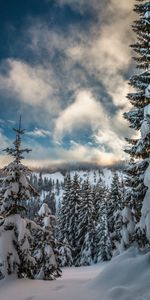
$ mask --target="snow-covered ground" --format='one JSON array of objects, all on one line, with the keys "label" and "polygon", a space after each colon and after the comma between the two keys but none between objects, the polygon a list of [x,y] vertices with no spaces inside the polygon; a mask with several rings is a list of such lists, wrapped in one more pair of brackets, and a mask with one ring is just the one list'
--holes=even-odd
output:
[{"label": "snow-covered ground", "polygon": [[94,278],[99,274],[103,267],[103,264],[98,264],[94,266],[75,268],[77,267],[68,268],[64,268],[62,277],[54,281],[31,280],[27,280],[23,279],[17,280],[10,276],[10,278],[0,281],[0,300],[11,300],[9,299],[18,300],[73,300],[88,299],[93,300],[87,297],[87,292],[86,294],[87,284]]},{"label": "snow-covered ground", "polygon": [[26,280],[24,279],[18,280],[12,277],[5,279],[0,282],[0,300],[8,300],[12,299],[23,300],[150,300],[150,287],[149,283],[150,273],[150,252],[143,254],[139,253],[135,248],[131,248],[131,249],[112,259],[112,261],[108,263],[100,263],[94,266],[75,268],[75,267],[63,269],[63,277],[54,281]]}]

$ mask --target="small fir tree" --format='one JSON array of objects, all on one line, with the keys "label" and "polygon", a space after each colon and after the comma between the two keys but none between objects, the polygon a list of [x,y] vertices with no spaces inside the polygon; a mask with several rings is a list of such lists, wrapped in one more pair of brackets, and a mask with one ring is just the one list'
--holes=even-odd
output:
[{"label": "small fir tree", "polygon": [[38,222],[42,227],[35,231],[34,257],[36,258],[36,259],[38,267],[37,269],[36,276],[37,279],[52,280],[61,275],[61,271],[59,267],[58,258],[59,253],[57,249],[56,248],[56,243],[54,237],[54,231],[53,222],[55,218],[51,213],[51,211],[46,203],[43,203],[38,213],[39,217]]},{"label": "small fir tree", "polygon": [[61,267],[72,266],[73,262],[72,254],[72,250],[68,243],[68,242],[65,238],[62,243],[58,243],[58,246],[60,258],[60,265]]}]

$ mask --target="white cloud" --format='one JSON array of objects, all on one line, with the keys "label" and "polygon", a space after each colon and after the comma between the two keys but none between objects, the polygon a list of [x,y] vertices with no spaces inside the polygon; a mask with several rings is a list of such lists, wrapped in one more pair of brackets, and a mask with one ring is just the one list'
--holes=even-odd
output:
[{"label": "white cloud", "polygon": [[118,162],[120,160],[120,156],[118,159],[114,153],[103,151],[103,150],[96,147],[91,147],[87,145],[82,145],[77,143],[73,145],[68,150],[62,149],[58,149],[57,152],[60,157],[66,162],[71,162],[73,161],[78,162],[82,162],[89,163],[87,162],[94,163],[100,165],[106,166],[107,165],[111,165]]},{"label": "white cloud", "polygon": [[47,137],[51,136],[51,132],[50,131],[38,128],[36,128],[32,131],[27,131],[26,134],[30,136],[37,137]]},{"label": "white cloud", "polygon": [[131,1],[127,0],[124,5],[119,1],[113,0],[107,5],[106,3],[104,14],[105,18],[103,26],[101,23],[97,24],[91,30],[88,35],[80,39],[80,42],[73,45],[69,44],[67,51],[69,56],[75,61],[76,61],[82,65],[86,68],[87,72],[94,74],[104,85],[108,93],[112,98],[115,105],[126,105],[127,101],[125,97],[128,91],[128,86],[123,74],[127,71],[131,63],[131,50],[129,44],[133,41],[133,37],[130,24],[133,17],[131,6]]},{"label": "white cloud", "polygon": [[[100,103],[96,101],[90,91],[85,90],[78,93],[74,102],[63,111],[61,113],[59,117],[56,121],[55,134],[55,139],[61,139],[67,132],[71,133],[76,128],[85,128],[86,124],[90,124],[93,132],[93,140],[97,143],[97,147],[98,147],[97,151],[94,148],[87,148],[95,150],[88,151],[90,155],[95,155],[99,156],[100,152],[103,157],[105,152],[107,157],[113,157],[113,155],[117,155],[117,159],[123,159],[124,155],[123,149],[125,145],[124,138],[119,136],[119,135],[112,125],[115,119],[109,119],[106,112]],[[86,150],[85,146],[80,146],[80,151],[78,151],[78,155],[84,156],[85,154],[85,159],[89,158],[90,159],[88,154],[83,152]],[[76,146],[76,143],[72,142],[71,144]],[[72,156],[75,152],[71,150]]]},{"label": "white cloud", "polygon": [[97,122],[100,121],[104,114],[103,111],[101,104],[94,99],[90,91],[86,90],[84,90],[77,93],[75,101],[60,113],[59,117],[56,119],[55,128],[54,134],[55,134],[56,139],[63,136],[63,134],[67,132],[71,132],[75,128],[80,128],[88,123],[89,123],[93,126],[96,126]]},{"label": "white cloud", "polygon": [[12,95],[20,101],[28,104],[33,106],[37,106],[43,104],[50,110],[50,106],[52,111],[58,111],[58,104],[55,97],[55,101],[52,101],[53,95],[56,87],[54,80],[53,75],[50,69],[47,69],[42,66],[31,66],[24,62],[17,60],[9,59],[5,62],[5,66],[7,66],[7,76],[0,73],[0,89],[7,93]]},{"label": "white cloud", "polygon": [[[95,0],[92,1],[88,0],[57,0],[57,3],[61,5],[66,4],[70,5],[84,13],[90,7],[95,11],[98,22],[91,23],[88,33],[81,27],[80,22],[75,26],[68,27],[68,34],[51,29],[43,23],[36,23],[35,26],[30,27],[27,33],[32,41],[26,46],[41,59],[41,65],[32,66],[21,61],[15,60],[7,60],[8,70],[7,76],[0,74],[0,89],[12,94],[20,101],[33,106],[36,113],[38,105],[42,111],[48,113],[48,117],[44,118],[38,111],[37,118],[39,124],[38,128],[28,134],[36,137],[49,136],[49,131],[40,129],[43,125],[45,129],[45,122],[50,127],[49,123],[54,121],[55,126],[53,135],[57,141],[57,146],[54,151],[58,156],[62,160],[66,159],[100,161],[114,161],[122,158],[123,154],[124,140],[123,135],[128,129],[128,124],[123,120],[122,113],[129,108],[126,96],[129,88],[127,82],[124,78],[124,73],[127,72],[131,62],[131,50],[128,45],[133,41],[133,37],[131,29],[131,24],[133,17],[132,8],[133,4],[131,0],[122,1],[114,0],[105,1]],[[72,142],[69,150],[64,150],[59,143],[61,139],[65,134],[70,133],[77,128],[83,128],[90,123],[93,133],[93,139],[97,144],[97,148],[78,144]],[[117,108],[116,112],[108,114],[103,106],[90,91],[91,86],[88,78],[95,78],[98,82],[102,82],[108,94],[112,99],[114,107]],[[43,158],[55,155],[47,149],[46,152],[41,145],[35,144],[37,156]],[[62,53],[63,58],[56,64],[55,58],[56,50]],[[74,96],[74,101],[70,102],[72,99],[67,98],[70,91]],[[43,47],[46,54],[46,59],[43,65]],[[58,95],[61,90],[60,97]]]},{"label": "white cloud", "polygon": [[99,21],[91,25],[87,34],[79,24],[68,28],[69,34],[67,35],[62,32],[50,30],[46,25],[40,23],[30,28],[29,33],[32,38],[32,43],[28,46],[33,48],[33,50],[42,53],[43,44],[51,60],[57,51],[58,50],[65,54],[63,61],[61,61],[63,71],[65,76],[61,77],[61,82],[59,82],[59,78],[57,78],[57,86],[65,84],[65,79],[67,82],[67,88],[76,92],[81,88],[82,84],[86,79],[86,74],[83,75],[76,66],[76,63],[84,67],[86,73],[92,75],[103,83],[108,93],[112,98],[115,105],[128,107],[126,95],[129,90],[128,84],[123,75],[128,69],[131,63],[131,50],[129,45],[133,40],[133,36],[131,28],[131,24],[134,14],[132,11],[133,4],[130,0],[122,1],[115,0],[103,1],[95,0],[91,1],[85,0],[77,0],[73,1],[67,0],[57,0],[58,4],[62,5],[66,4],[80,10],[81,8],[86,11],[89,7],[95,10]]}]

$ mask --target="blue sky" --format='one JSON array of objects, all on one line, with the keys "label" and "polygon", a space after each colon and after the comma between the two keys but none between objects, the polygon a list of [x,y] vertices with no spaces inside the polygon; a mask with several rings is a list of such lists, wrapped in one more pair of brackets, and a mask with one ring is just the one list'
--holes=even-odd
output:
[{"label": "blue sky", "polygon": [[[6,0],[1,0],[0,25],[0,109],[0,142],[2,148],[11,143],[14,136],[11,128],[17,123],[20,114],[22,115],[23,125],[26,129],[25,144],[32,148],[32,152],[28,158],[27,163],[34,166],[46,166],[50,164],[59,164],[65,162],[81,162],[96,163],[100,165],[109,165],[125,159],[123,150],[125,146],[124,137],[129,135],[128,124],[122,119],[122,113],[130,108],[125,96],[129,90],[127,82],[129,77],[133,70],[129,45],[134,39],[131,29],[133,17],[132,7],[134,3],[130,0],[123,1],[113,0],[52,0]],[[1,165],[6,163],[7,157],[1,154],[0,159]]]}]

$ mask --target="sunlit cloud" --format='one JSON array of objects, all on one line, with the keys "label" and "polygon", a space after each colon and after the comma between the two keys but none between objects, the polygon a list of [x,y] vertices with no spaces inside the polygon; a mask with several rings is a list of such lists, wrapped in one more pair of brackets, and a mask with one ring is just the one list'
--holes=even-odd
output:
[{"label": "sunlit cloud", "polygon": [[[134,15],[132,11],[133,3],[129,0],[124,1],[112,0],[107,1],[93,0],[76,0],[72,1],[66,0],[56,0],[57,4],[61,7],[66,4],[83,15],[87,13],[88,10],[94,13],[95,18],[88,28],[88,35],[86,28],[79,23],[69,25],[67,29],[67,33],[59,28],[50,28],[48,24],[43,20],[32,21],[26,29],[24,33],[30,42],[26,46],[26,51],[31,51],[36,63],[32,64],[18,59],[8,59],[3,62],[7,71],[4,75],[1,71],[0,74],[0,90],[3,94],[8,95],[16,99],[22,104],[32,108],[34,112],[33,119],[36,119],[36,128],[33,130],[28,129],[27,134],[28,138],[33,139],[33,152],[29,161],[34,164],[59,163],[74,161],[94,162],[105,165],[118,162],[120,160],[125,159],[125,155],[123,151],[125,144],[124,138],[128,131],[128,124],[123,118],[122,114],[130,108],[129,104],[126,98],[129,88],[127,78],[130,71],[132,54],[129,45],[133,40],[133,35],[131,29],[131,25]],[[70,141],[70,144],[63,148],[62,143],[63,138],[69,134],[73,134],[76,129],[83,131],[88,126],[90,126],[91,134],[87,140],[87,145],[81,143],[81,136],[80,141]],[[53,140],[52,149],[47,149],[42,145],[37,142],[37,138],[45,138]],[[103,91],[99,89],[100,84],[105,90],[105,100],[104,98]],[[7,137],[2,136],[3,141],[7,143]],[[106,104],[109,102],[109,111]]]},{"label": "sunlit cloud", "polygon": [[104,116],[104,112],[101,103],[100,103],[94,99],[90,91],[88,90],[83,90],[79,92],[78,92],[76,96],[75,101],[68,106],[67,108],[62,111],[61,112],[55,122],[55,127],[54,134],[56,139],[62,138],[65,133],[69,132],[69,133],[73,131],[73,129],[77,128],[81,128],[85,126],[87,125],[85,124],[91,124],[92,129],[94,126],[96,129],[98,122],[99,124],[102,120],[103,119],[108,117]]},{"label": "sunlit cloud", "polygon": [[[94,160],[95,154],[93,153],[97,153],[97,157],[98,161],[102,155],[104,158],[104,153],[106,153],[106,157],[112,157],[117,154],[117,160],[123,159],[125,156],[123,150],[125,146],[125,142],[124,138],[115,132],[115,128],[112,129],[113,119],[108,118],[107,114],[101,103],[97,102],[92,95],[90,91],[84,90],[77,94],[75,101],[63,111],[61,113],[59,117],[56,121],[55,134],[56,139],[62,138],[64,134],[68,133],[73,132],[74,129],[83,127],[87,124],[91,124],[91,126],[93,133],[93,141],[97,144],[98,150],[96,152],[94,148],[90,149],[89,153],[91,158],[92,155]],[[89,154],[88,156],[86,151],[83,156],[84,157],[89,159]],[[82,149],[82,147],[79,149],[85,151],[85,144]],[[71,145],[77,145],[76,143],[72,142]],[[78,151],[80,156],[82,152]],[[71,151],[72,155],[75,153]]]}]

